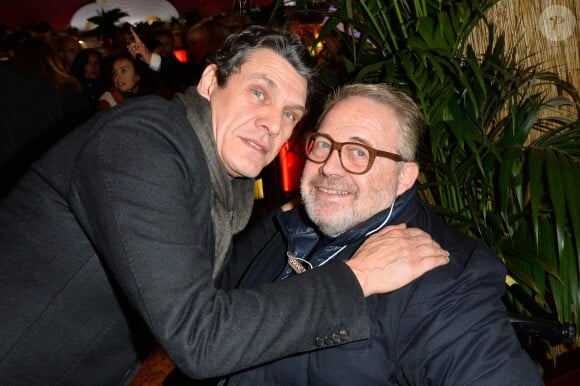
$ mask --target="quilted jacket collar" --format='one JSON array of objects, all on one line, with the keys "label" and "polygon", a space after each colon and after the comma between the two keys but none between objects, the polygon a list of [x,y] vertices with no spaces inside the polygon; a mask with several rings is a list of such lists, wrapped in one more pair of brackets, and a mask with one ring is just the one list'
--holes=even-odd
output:
[{"label": "quilted jacket collar", "polygon": [[361,243],[366,237],[388,225],[401,223],[401,214],[417,197],[417,188],[416,183],[412,188],[396,198],[394,205],[376,214],[363,223],[336,237],[325,236],[315,229],[315,225],[309,220],[303,206],[291,211],[278,214],[277,219],[288,244],[288,252],[294,256],[309,261],[314,266],[322,265],[334,258],[349,245]]}]

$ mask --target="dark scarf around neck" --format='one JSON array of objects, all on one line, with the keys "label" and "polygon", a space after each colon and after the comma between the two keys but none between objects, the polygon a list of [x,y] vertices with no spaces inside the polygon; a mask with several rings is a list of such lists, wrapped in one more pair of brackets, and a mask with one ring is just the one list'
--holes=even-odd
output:
[{"label": "dark scarf around neck", "polygon": [[249,220],[253,204],[254,179],[231,178],[225,170],[217,151],[211,119],[211,109],[208,101],[199,94],[195,87],[190,87],[183,93],[176,94],[186,108],[188,120],[202,145],[210,173],[212,193],[211,202],[211,215],[214,229],[215,245],[215,255],[213,263],[213,277],[215,278],[221,269],[233,236],[244,228]]}]

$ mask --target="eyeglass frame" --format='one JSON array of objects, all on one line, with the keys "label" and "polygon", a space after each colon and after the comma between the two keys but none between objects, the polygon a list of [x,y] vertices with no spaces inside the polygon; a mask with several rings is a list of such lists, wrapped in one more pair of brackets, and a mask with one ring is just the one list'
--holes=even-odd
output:
[{"label": "eyeglass frame", "polygon": [[[364,144],[356,142],[338,142],[333,139],[327,134],[315,132],[305,132],[304,139],[305,137],[305,155],[308,160],[315,163],[320,164],[327,162],[334,150],[338,151],[340,163],[343,169],[349,173],[359,175],[367,173],[372,167],[377,156],[387,158],[397,162],[408,162],[401,155],[376,149]],[[354,145],[359,146],[365,149],[369,152],[369,159],[367,167],[363,172],[354,172],[347,169],[343,163],[341,150],[346,145]],[[326,138],[330,143],[330,150],[326,158],[321,161],[314,160],[310,158],[308,148],[310,139],[314,136],[320,136]]]}]

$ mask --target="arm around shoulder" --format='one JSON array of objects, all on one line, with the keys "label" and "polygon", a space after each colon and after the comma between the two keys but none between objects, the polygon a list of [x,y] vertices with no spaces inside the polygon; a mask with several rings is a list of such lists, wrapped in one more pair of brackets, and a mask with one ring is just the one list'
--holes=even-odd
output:
[{"label": "arm around shoulder", "polygon": [[75,211],[103,258],[112,278],[134,310],[139,313],[157,340],[184,373],[192,377],[203,378],[219,376],[296,353],[368,337],[369,331],[365,300],[359,285],[349,268],[343,262],[336,262],[296,278],[247,290],[217,290],[212,279],[213,242],[209,198],[209,171],[203,167],[203,151],[189,125],[174,111],[165,111],[169,103],[145,98],[143,102],[125,103],[98,121],[107,127],[98,129],[80,158],[80,168],[73,182],[75,193]]}]

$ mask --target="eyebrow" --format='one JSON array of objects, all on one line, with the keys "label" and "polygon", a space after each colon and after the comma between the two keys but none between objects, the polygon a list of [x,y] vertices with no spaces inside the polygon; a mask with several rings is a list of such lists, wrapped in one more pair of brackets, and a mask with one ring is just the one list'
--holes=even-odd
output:
[{"label": "eyebrow", "polygon": [[357,136],[349,137],[349,141],[354,141],[367,146],[375,150],[377,150],[381,152],[391,153],[393,154],[400,155],[398,151],[395,149],[389,151],[378,149],[369,141],[363,138]]},{"label": "eyebrow", "polygon": [[[278,84],[275,82],[265,74],[263,73],[257,73],[249,76],[249,79],[263,80],[264,81],[273,89],[275,90],[279,90]],[[295,110],[298,110],[304,113],[306,110],[305,106],[298,104],[294,105],[290,105],[286,106],[287,108]]]},{"label": "eyebrow", "polygon": [[372,144],[367,140],[363,138],[355,136],[349,138],[349,141],[352,141],[360,143],[366,145],[370,147],[372,147]]}]

